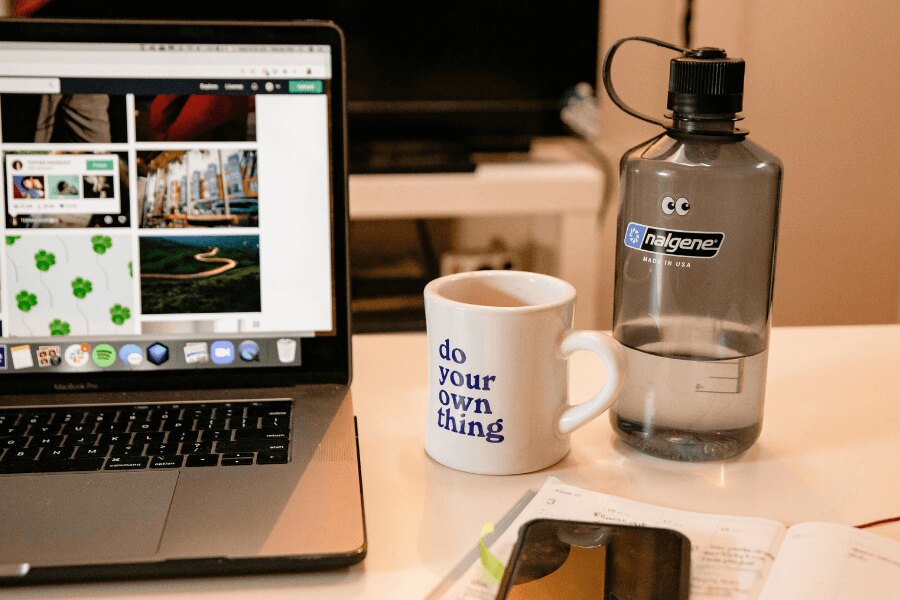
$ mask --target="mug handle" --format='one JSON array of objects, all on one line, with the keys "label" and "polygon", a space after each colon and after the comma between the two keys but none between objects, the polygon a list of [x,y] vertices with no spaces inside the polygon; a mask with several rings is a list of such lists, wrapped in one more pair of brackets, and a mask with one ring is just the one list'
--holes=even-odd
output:
[{"label": "mug handle", "polygon": [[587,350],[597,355],[605,362],[607,369],[606,379],[600,391],[588,401],[567,408],[560,417],[558,424],[559,433],[565,435],[584,425],[604,412],[614,404],[623,385],[627,364],[627,357],[620,343],[612,337],[597,331],[579,330],[570,330],[564,336],[561,343],[562,358],[568,359],[576,350]]}]

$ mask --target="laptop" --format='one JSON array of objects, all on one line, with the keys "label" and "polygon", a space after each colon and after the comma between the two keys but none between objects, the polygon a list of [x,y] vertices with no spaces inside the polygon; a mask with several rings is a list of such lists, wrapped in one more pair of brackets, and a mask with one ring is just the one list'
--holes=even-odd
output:
[{"label": "laptop", "polygon": [[356,429],[350,394],[344,55],[341,31],[329,23],[209,23],[0,21],[0,163],[3,169],[0,268],[0,583],[11,584],[144,577],[265,573],[346,566],[364,559],[366,544]]}]

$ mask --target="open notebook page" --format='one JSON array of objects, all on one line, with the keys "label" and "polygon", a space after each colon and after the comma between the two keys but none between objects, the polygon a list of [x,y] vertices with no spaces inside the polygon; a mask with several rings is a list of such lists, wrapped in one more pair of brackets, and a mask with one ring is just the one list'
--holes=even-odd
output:
[{"label": "open notebook page", "polygon": [[[691,541],[691,600],[752,600],[758,597],[771,566],[786,529],[781,523],[764,519],[706,514],[665,508],[641,503],[564,484],[555,477],[549,477],[541,489],[510,526],[490,548],[502,562],[507,563],[521,524],[536,518],[550,518],[641,525],[674,529],[686,535]],[[498,585],[485,577],[480,562],[476,562],[443,597],[455,600],[489,600],[495,597]]]},{"label": "open notebook page", "polygon": [[761,595],[761,600],[790,600],[800,598],[814,598],[818,600],[845,599],[849,598],[900,599],[900,543],[885,537],[843,525],[828,523],[803,523],[791,527],[788,531],[770,575]]}]

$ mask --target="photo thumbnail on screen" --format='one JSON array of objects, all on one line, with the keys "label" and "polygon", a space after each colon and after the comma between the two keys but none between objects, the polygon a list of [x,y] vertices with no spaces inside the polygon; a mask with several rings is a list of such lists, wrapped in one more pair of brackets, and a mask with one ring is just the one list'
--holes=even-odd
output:
[{"label": "photo thumbnail on screen", "polygon": [[125,143],[127,139],[126,108],[125,96],[100,94],[1,94],[0,99],[0,114],[2,118],[2,139],[4,143]]},{"label": "photo thumbnail on screen", "polygon": [[3,266],[7,274],[7,286],[3,291],[8,312],[9,335],[13,337],[99,335],[133,335],[138,333],[134,301],[132,236],[123,233],[79,232],[63,236],[45,232],[25,236],[7,235],[5,243],[5,262]]},{"label": "photo thumbnail on screen", "polygon": [[50,152],[7,152],[4,156],[6,178],[6,222],[8,228],[73,228],[96,227],[128,227],[130,223],[127,160],[125,152],[102,152],[54,151]]},{"label": "photo thumbnail on screen", "polygon": [[184,142],[203,141],[227,142],[256,141],[255,112],[255,96],[198,94],[188,95],[176,95],[162,94],[153,96],[135,96],[135,121],[137,141],[153,142],[172,141]]},{"label": "photo thumbnail on screen", "polygon": [[137,153],[138,193],[141,228],[223,227],[257,227],[259,211],[256,149],[196,149],[194,150],[142,151]]},{"label": "photo thumbnail on screen", "polygon": [[172,235],[163,237],[141,236],[140,241],[141,298],[143,315],[173,314],[184,315],[235,313],[259,313],[261,309],[261,285],[258,235],[235,235],[197,236]]}]

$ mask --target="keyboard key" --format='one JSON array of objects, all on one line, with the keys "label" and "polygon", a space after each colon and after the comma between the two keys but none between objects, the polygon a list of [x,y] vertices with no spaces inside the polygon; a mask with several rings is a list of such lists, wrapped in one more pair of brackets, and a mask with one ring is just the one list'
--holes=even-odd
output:
[{"label": "keyboard key", "polygon": [[75,459],[55,461],[49,461],[43,462],[41,468],[42,472],[57,472],[80,471],[96,471],[102,468],[103,462],[103,458],[85,458],[83,459]]},{"label": "keyboard key", "polygon": [[253,459],[252,455],[248,458],[227,458],[223,456],[221,460],[221,466],[244,466],[253,464]]},{"label": "keyboard key", "polygon": [[95,431],[97,433],[105,434],[114,433],[123,433],[127,431],[131,424],[129,421],[125,421],[123,422],[101,422],[97,424]]},{"label": "keyboard key", "polygon": [[288,430],[278,429],[255,429],[251,430],[239,430],[235,431],[235,441],[250,439],[279,440],[288,440],[290,435]]},{"label": "keyboard key", "polygon": [[288,462],[288,455],[287,451],[262,451],[257,453],[257,464],[283,464]]},{"label": "keyboard key", "polygon": [[274,402],[268,402],[264,403],[254,402],[248,410],[248,415],[263,417],[286,417],[290,415],[292,405],[292,401],[276,401]]},{"label": "keyboard key", "polygon": [[25,425],[12,425],[0,426],[0,437],[20,437],[27,434],[29,427],[26,423]]},{"label": "keyboard key", "polygon": [[27,460],[36,460],[41,449],[42,448],[31,448],[27,449],[17,448],[8,451],[3,458],[4,461]]},{"label": "keyboard key", "polygon": [[99,436],[98,445],[127,445],[132,443],[132,433],[106,433]]},{"label": "keyboard key", "polygon": [[183,442],[195,442],[199,440],[200,432],[196,431],[171,431],[168,438],[168,442],[174,443]]},{"label": "keyboard key", "polygon": [[214,418],[210,419],[198,419],[194,428],[194,429],[203,431],[206,430],[223,430],[227,429],[227,419],[221,418]]},{"label": "keyboard key", "polygon": [[73,454],[78,450],[74,447],[70,447],[68,448],[45,448],[40,458],[41,461],[56,460],[60,460],[72,458]]},{"label": "keyboard key", "polygon": [[135,433],[132,443],[136,444],[153,443],[161,443],[165,440],[166,432],[151,432],[147,433]]},{"label": "keyboard key", "polygon": [[29,435],[34,436],[47,436],[58,435],[62,425],[56,424],[54,425],[38,425],[32,426],[29,430]]},{"label": "keyboard key", "polygon": [[266,429],[290,429],[290,416],[278,416],[276,417],[263,417],[261,424],[261,428]]},{"label": "keyboard key", "polygon": [[103,423],[115,421],[116,414],[116,410],[92,410],[87,412],[84,421],[86,423]]},{"label": "keyboard key", "polygon": [[101,469],[104,462],[102,458],[89,458],[85,459],[58,460],[38,461],[18,461],[4,462],[0,463],[0,474],[25,473],[33,472],[35,473],[58,472],[87,471],[96,471]]},{"label": "keyboard key", "polygon": [[38,468],[42,465],[36,461],[27,460],[23,461],[4,460],[0,462],[0,475],[7,474],[16,474],[37,472],[41,472]]},{"label": "keyboard key", "polygon": [[64,440],[64,436],[58,435],[45,435],[39,436],[32,437],[29,443],[29,447],[37,448],[42,447],[48,448],[53,447],[53,448],[61,446]]},{"label": "keyboard key", "polygon": [[162,422],[172,420],[177,420],[181,412],[180,409],[171,409],[167,407],[161,407],[152,411],[150,418],[151,421],[158,422]]},{"label": "keyboard key", "polygon": [[212,448],[212,442],[195,442],[191,443],[184,443],[181,447],[181,454],[207,454],[211,452]]},{"label": "keyboard key", "polygon": [[175,432],[191,431],[193,427],[193,421],[178,420],[174,419],[169,419],[160,423],[160,431]]},{"label": "keyboard key", "polygon": [[254,452],[264,450],[279,450],[284,451],[288,449],[289,445],[288,441],[272,440],[265,440],[251,439],[232,442],[217,442],[216,447],[216,452]]},{"label": "keyboard key", "polygon": [[194,454],[187,456],[186,465],[188,467],[204,467],[215,466],[218,464],[219,454]]},{"label": "keyboard key", "polygon": [[2,411],[0,414],[0,430],[2,430],[3,426],[10,426],[15,425],[17,421],[21,418],[22,413],[18,412],[6,411]]},{"label": "keyboard key", "polygon": [[144,444],[128,444],[126,445],[117,445],[113,446],[110,455],[116,457],[139,456],[143,454]]},{"label": "keyboard key", "polygon": [[36,413],[32,412],[33,413],[27,413],[21,423],[32,425],[45,425],[50,423],[53,417],[53,412],[40,412]]},{"label": "keyboard key", "polygon": [[78,436],[91,434],[95,424],[91,423],[80,424],[74,423],[64,423],[61,428],[59,433],[61,434],[73,436]]},{"label": "keyboard key", "polygon": [[27,443],[30,438],[26,436],[18,436],[16,437],[4,437],[0,438],[0,448],[17,448],[24,447]]},{"label": "keyboard key", "polygon": [[74,458],[93,458],[97,457],[101,458],[105,458],[110,449],[110,446],[98,446],[94,447],[88,446],[81,446],[76,449],[74,456]]},{"label": "keyboard key", "polygon": [[95,435],[79,435],[71,434],[66,437],[63,446],[69,447],[76,446],[96,446],[99,436]]},{"label": "keyboard key", "polygon": [[249,447],[248,441],[238,442],[224,441],[226,442],[216,442],[215,447],[216,451],[222,453],[229,453],[234,452],[249,451],[251,452],[256,450],[256,448]]},{"label": "keyboard key", "polygon": [[139,433],[143,433],[158,432],[160,428],[161,424],[160,422],[151,422],[153,421],[140,422],[132,421],[129,430],[131,432]]},{"label": "keyboard key", "polygon": [[150,455],[171,455],[178,454],[178,448],[179,444],[176,442],[174,443],[169,442],[165,443],[159,443],[149,444],[145,450],[145,454]]},{"label": "keyboard key", "polygon": [[258,423],[259,419],[255,417],[251,418],[238,418],[229,418],[228,425],[228,429],[232,430],[247,429],[254,429],[258,428]]},{"label": "keyboard key", "polygon": [[150,469],[175,468],[180,468],[184,462],[184,457],[180,455],[161,455],[153,457],[150,463]]},{"label": "keyboard key", "polygon": [[212,408],[198,407],[188,407],[183,411],[182,418],[186,420],[207,420],[211,419],[213,410]]},{"label": "keyboard key", "polygon": [[87,413],[83,410],[62,410],[58,415],[55,421],[56,423],[65,424],[78,424],[83,421]]},{"label": "keyboard key", "polygon": [[143,456],[141,457],[127,456],[115,456],[108,458],[104,470],[136,470],[146,468],[150,457]]},{"label": "keyboard key", "polygon": [[242,418],[245,416],[245,406],[231,406],[223,406],[217,407],[213,410],[212,417],[217,419]]},{"label": "keyboard key", "polygon": [[120,415],[118,421],[130,421],[133,423],[142,423],[148,420],[150,413],[150,409],[137,409],[133,410],[123,410]]},{"label": "keyboard key", "polygon": [[254,452],[236,452],[234,453],[228,453],[222,454],[223,462],[225,458],[231,459],[245,459],[250,458],[251,460],[254,456]]},{"label": "keyboard key", "polygon": [[201,433],[200,441],[231,441],[234,432],[230,430],[206,430]]}]

